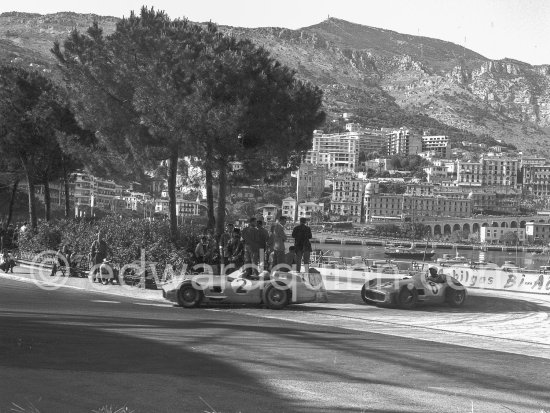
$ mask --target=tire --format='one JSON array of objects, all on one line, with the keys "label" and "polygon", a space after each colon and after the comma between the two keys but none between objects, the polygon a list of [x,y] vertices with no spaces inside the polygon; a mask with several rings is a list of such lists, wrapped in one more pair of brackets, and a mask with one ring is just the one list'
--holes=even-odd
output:
[{"label": "tire", "polygon": [[185,308],[193,308],[197,307],[201,304],[203,297],[203,292],[194,288],[192,285],[184,285],[179,289],[178,294],[178,301],[181,306]]},{"label": "tire", "polygon": [[418,293],[416,288],[409,289],[405,284],[400,290],[396,297],[397,305],[399,308],[406,309],[411,309],[415,308],[417,303],[418,297]]},{"label": "tire", "polygon": [[273,285],[269,285],[265,291],[265,303],[268,309],[278,310],[282,309],[287,306],[290,300],[289,293],[287,289],[277,288]]},{"label": "tire", "polygon": [[366,285],[363,285],[362,289],[361,290],[361,297],[362,299],[366,304],[373,305],[375,304],[366,297],[366,289],[367,291]]},{"label": "tire", "polygon": [[466,300],[466,290],[464,289],[457,289],[448,287],[448,288],[446,292],[446,302],[452,307],[462,307],[464,304]]}]

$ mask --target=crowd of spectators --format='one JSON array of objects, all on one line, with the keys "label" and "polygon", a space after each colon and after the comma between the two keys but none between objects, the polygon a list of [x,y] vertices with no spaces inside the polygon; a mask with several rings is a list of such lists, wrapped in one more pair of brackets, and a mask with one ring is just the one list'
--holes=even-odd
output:
[{"label": "crowd of spectators", "polygon": [[264,226],[264,221],[253,217],[249,218],[247,225],[242,228],[235,227],[231,222],[227,224],[224,233],[216,236],[211,229],[206,229],[194,251],[196,263],[209,265],[217,270],[223,265],[227,274],[234,271],[244,265],[245,277],[252,278],[258,275],[259,271],[301,271],[301,265],[303,260],[305,272],[309,272],[312,233],[305,218],[300,219],[300,224],[293,229],[291,238],[294,238],[294,246],[286,247],[288,241],[285,228],[287,218],[282,216],[267,230]]}]

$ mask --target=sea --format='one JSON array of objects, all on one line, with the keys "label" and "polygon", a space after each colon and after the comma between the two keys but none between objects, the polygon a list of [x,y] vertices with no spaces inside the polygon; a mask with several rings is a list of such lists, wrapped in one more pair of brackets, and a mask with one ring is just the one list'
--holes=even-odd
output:
[{"label": "sea", "polygon": [[[537,269],[542,265],[548,265],[550,256],[547,252],[546,254],[518,251],[490,251],[472,250],[440,249],[434,249],[436,253],[432,259],[435,263],[436,258],[443,258],[445,253],[453,257],[457,255],[465,257],[473,261],[484,261],[502,265],[506,262],[510,262],[522,268]],[[317,250],[322,250],[326,255],[330,255],[348,258],[356,256],[371,260],[386,260],[389,258],[384,255],[384,246],[368,246],[350,245],[330,244],[312,243],[312,249]],[[397,263],[410,264],[411,261],[397,260],[391,260]]]}]

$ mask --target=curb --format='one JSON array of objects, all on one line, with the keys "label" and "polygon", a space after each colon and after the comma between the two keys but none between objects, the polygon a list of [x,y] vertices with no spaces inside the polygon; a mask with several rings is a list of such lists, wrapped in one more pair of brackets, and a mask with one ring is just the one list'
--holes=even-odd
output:
[{"label": "curb", "polygon": [[[27,283],[34,284],[46,290],[54,290],[60,288],[64,288],[86,292],[96,293],[142,300],[165,303],[169,302],[162,297],[162,290],[148,290],[127,286],[107,286],[107,288],[112,287],[117,288],[107,290],[102,288],[101,284],[92,283],[88,278],[74,278],[75,281],[81,281],[87,284],[83,286],[73,285],[68,285],[63,282],[56,282],[55,278],[51,280],[37,279],[27,276],[4,273],[0,273],[0,278]],[[40,268],[20,261],[17,265],[23,268]],[[60,277],[60,279],[68,281],[71,278],[65,277]]]}]

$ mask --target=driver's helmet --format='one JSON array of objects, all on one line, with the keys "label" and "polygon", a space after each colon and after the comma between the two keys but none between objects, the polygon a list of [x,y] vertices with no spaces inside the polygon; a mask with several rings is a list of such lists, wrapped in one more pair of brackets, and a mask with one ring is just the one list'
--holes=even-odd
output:
[{"label": "driver's helmet", "polygon": [[436,267],[431,267],[430,266],[429,271],[430,276],[437,276],[438,271]]}]

